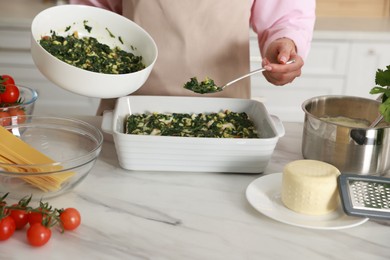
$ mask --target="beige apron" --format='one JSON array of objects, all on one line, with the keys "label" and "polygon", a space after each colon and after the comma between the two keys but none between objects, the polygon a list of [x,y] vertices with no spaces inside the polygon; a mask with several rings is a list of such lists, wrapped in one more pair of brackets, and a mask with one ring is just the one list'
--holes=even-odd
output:
[{"label": "beige apron", "polygon": [[[155,40],[158,48],[158,58],[149,78],[146,82],[134,95],[159,95],[227,97],[250,98],[250,78],[243,80],[217,94],[197,94],[183,88],[184,84],[192,77],[196,76],[201,81],[207,76],[213,79],[217,85],[221,85],[249,71],[249,24],[251,1],[235,0],[142,0],[125,0],[123,4],[123,15],[143,27]],[[102,100],[98,113],[114,107],[115,99]]]}]

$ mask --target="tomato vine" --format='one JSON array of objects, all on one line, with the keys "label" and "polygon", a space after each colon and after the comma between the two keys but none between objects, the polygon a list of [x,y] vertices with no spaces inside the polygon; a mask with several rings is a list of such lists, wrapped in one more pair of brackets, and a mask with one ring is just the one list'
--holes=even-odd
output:
[{"label": "tomato vine", "polygon": [[39,205],[36,207],[32,207],[31,205],[32,196],[24,197],[17,203],[8,206],[6,199],[9,193],[5,193],[0,199],[0,241],[9,239],[18,230],[23,230],[27,226],[26,238],[28,243],[32,246],[42,246],[50,240],[52,227],[58,227],[60,232],[63,233],[66,231],[75,230],[81,223],[81,216],[79,212],[76,208],[55,208],[47,202],[39,201]]}]

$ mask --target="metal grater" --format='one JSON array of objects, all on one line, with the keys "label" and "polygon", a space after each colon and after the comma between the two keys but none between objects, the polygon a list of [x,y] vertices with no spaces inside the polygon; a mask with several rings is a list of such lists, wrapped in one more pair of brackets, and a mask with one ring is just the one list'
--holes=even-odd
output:
[{"label": "metal grater", "polygon": [[374,176],[347,174],[342,174],[338,177],[340,196],[344,211],[347,215],[383,219],[390,219],[390,178]]}]

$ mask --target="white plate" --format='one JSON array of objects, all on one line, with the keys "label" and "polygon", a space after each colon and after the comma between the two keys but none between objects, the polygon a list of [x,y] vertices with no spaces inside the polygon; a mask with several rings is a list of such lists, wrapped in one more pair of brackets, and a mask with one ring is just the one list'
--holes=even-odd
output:
[{"label": "white plate", "polygon": [[369,218],[361,218],[349,216],[344,213],[341,206],[335,211],[325,215],[315,216],[300,214],[285,207],[281,200],[281,195],[282,173],[273,173],[275,174],[266,175],[255,180],[247,187],[246,196],[250,204],[257,210],[263,214],[275,220],[288,224],[305,228],[320,229],[340,229],[353,227],[365,223]]}]

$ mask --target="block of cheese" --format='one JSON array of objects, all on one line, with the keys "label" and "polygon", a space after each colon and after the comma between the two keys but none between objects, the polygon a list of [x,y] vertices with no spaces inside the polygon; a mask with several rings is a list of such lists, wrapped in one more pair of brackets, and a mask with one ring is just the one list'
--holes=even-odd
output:
[{"label": "block of cheese", "polygon": [[283,204],[288,208],[299,213],[311,215],[320,215],[328,213],[334,210],[338,207],[339,201],[337,178],[340,173],[337,168],[327,163],[315,160],[299,160],[288,163],[284,168],[283,171],[281,197]]}]

